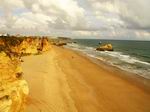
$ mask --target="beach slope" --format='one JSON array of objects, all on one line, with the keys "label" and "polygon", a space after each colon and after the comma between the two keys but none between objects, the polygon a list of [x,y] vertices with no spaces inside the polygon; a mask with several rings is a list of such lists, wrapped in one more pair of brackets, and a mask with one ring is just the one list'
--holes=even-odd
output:
[{"label": "beach slope", "polygon": [[107,70],[110,67],[103,67],[99,66],[92,62],[87,58],[73,51],[58,47],[53,47],[51,50],[41,55],[32,56],[24,57],[23,59],[24,61],[22,66],[25,77],[29,85],[30,93],[28,98],[27,107],[25,112],[150,112],[150,93],[141,87],[119,76],[121,72]]}]

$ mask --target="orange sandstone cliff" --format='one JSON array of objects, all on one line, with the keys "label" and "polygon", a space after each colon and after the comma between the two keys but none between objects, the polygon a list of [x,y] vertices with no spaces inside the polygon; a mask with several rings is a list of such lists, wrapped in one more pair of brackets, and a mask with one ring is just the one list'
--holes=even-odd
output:
[{"label": "orange sandstone cliff", "polygon": [[26,37],[22,38],[16,37],[0,37],[0,112],[22,112],[24,109],[26,101],[26,98],[29,92],[28,85],[26,81],[24,80],[21,65],[21,61],[20,59],[22,55],[27,54],[37,54],[37,53],[46,51],[50,49],[50,45],[47,38]]},{"label": "orange sandstone cliff", "polygon": [[21,45],[16,46],[16,48],[13,48],[16,50],[13,50],[20,54],[37,54],[42,51],[46,51],[49,50],[50,46],[50,45],[47,38],[35,38],[27,37],[29,38],[25,38],[20,44]]},{"label": "orange sandstone cliff", "polygon": [[2,51],[0,54],[0,112],[19,112],[23,110],[26,97],[27,96],[29,92],[27,82],[23,79],[22,74],[22,70],[20,66],[20,62],[19,59],[15,58],[10,58],[6,53]]}]

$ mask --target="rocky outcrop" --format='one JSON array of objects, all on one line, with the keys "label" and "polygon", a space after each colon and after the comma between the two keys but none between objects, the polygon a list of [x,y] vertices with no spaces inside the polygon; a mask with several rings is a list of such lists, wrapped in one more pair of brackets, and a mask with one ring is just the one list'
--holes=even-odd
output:
[{"label": "rocky outcrop", "polygon": [[57,38],[60,42],[67,43],[72,43],[73,41],[71,38],[67,37],[57,37]]},{"label": "rocky outcrop", "polygon": [[20,52],[23,54],[39,54],[37,53],[44,51],[42,52],[47,51],[50,49],[50,45],[47,38],[45,37],[42,38],[28,38],[24,39],[20,45],[19,46]]},{"label": "rocky outcrop", "polygon": [[24,80],[22,75],[23,75],[21,66],[20,66],[22,59],[21,61],[21,56],[25,54],[35,54],[49,50],[50,46],[50,45],[47,38],[46,37],[42,38],[32,37],[23,37],[9,36],[3,37],[5,36],[0,36],[0,112],[22,112],[24,109],[26,98],[29,92],[27,82]]},{"label": "rocky outcrop", "polygon": [[25,38],[27,39],[24,39],[18,47],[19,51],[19,53],[24,54],[37,54],[38,53],[38,49],[37,48],[39,44],[39,39],[29,38]]},{"label": "rocky outcrop", "polygon": [[58,41],[60,42],[57,42],[53,45],[59,46],[63,46],[68,44],[66,42]]},{"label": "rocky outcrop", "polygon": [[9,52],[14,53],[19,55],[34,54],[38,54],[40,52],[48,51],[50,49],[50,45],[48,41],[48,38],[44,37],[43,38],[31,37],[14,37],[10,36],[12,37],[0,38],[0,46],[1,50],[3,48],[6,50],[5,48],[7,48]]},{"label": "rocky outcrop", "polygon": [[69,43],[73,43],[73,40],[71,38],[65,37],[58,37],[55,39],[51,40],[51,43],[52,45],[61,46],[67,45]]},{"label": "rocky outcrop", "polygon": [[0,112],[19,112],[23,110],[24,108],[25,101],[29,91],[28,88],[27,82],[23,79],[22,74],[22,70],[20,66],[20,62],[18,58],[14,57],[15,58],[11,58],[4,52],[0,52]]},{"label": "rocky outcrop", "polygon": [[96,49],[96,50],[101,51],[113,51],[113,48],[111,44],[106,44],[101,46],[97,48]]},{"label": "rocky outcrop", "polygon": [[0,40],[0,46],[4,46],[5,43],[4,42],[1,38]]},{"label": "rocky outcrop", "polygon": [[40,49],[37,49],[44,52],[49,50],[50,49],[50,45],[47,38],[42,38],[39,43],[39,47],[38,48]]}]

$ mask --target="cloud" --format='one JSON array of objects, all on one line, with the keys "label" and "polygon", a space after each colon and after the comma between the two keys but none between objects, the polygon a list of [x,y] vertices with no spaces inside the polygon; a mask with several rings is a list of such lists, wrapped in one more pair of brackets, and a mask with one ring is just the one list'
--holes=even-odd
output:
[{"label": "cloud", "polygon": [[17,8],[15,7],[19,8],[23,7],[23,5],[21,1],[19,0],[8,0],[10,1],[6,0],[1,0],[0,2],[1,6],[0,4],[0,9],[3,13],[3,17],[1,17],[1,20],[3,20],[3,25],[4,23],[7,28],[11,28],[14,24],[16,21],[16,19],[14,15],[13,16],[13,11]]},{"label": "cloud", "polygon": [[35,1],[33,0],[31,3],[31,0],[24,0],[24,3],[27,9],[28,8],[32,13],[39,14],[43,14],[51,17],[52,21],[47,21],[47,23],[52,29],[52,27],[58,29],[64,28],[67,29],[73,29],[74,27],[81,26],[80,23],[80,22],[84,23],[84,9],[78,6],[77,2],[73,0],[49,0]]},{"label": "cloud", "polygon": [[[20,3],[18,0],[14,0],[6,1],[6,0],[3,2],[1,2],[1,7],[5,15],[3,16],[6,20],[6,27],[11,27],[15,24],[19,23],[21,23],[17,21],[21,21],[23,17],[24,22],[24,20],[32,22],[39,24],[39,20],[41,23],[43,22],[48,25],[52,25],[51,28],[65,28],[70,29],[77,28],[77,26],[83,27],[80,23],[80,22],[84,23],[84,9],[78,6],[77,2],[76,2],[73,0],[43,0],[39,1],[35,0],[22,0]],[[30,11],[28,12],[23,13],[18,16],[14,16],[13,13],[13,9],[14,11],[16,6],[16,8],[20,8],[15,5],[19,2],[18,6],[21,5],[23,9],[24,7]],[[45,19],[49,16],[50,20]],[[34,28],[35,26],[36,28],[35,24],[32,24]],[[35,21],[34,22],[31,18],[35,19]],[[10,7],[6,9],[5,9],[6,7]],[[41,15],[43,17],[41,18]],[[20,25],[22,24],[18,24]],[[24,25],[26,25],[25,23]],[[35,17],[37,18],[34,18]],[[84,25],[85,27],[85,24]]]},{"label": "cloud", "polygon": [[94,37],[98,38],[103,38],[126,39],[126,38],[131,39],[150,39],[150,34],[149,36],[150,28],[150,17],[149,13],[150,7],[149,8],[150,1],[148,0],[90,0],[83,0],[85,1],[79,0],[0,0],[0,32],[17,33],[29,34],[54,35],[72,36],[77,37],[85,37],[90,38]]},{"label": "cloud", "polygon": [[126,24],[127,28],[138,29],[150,29],[150,15],[148,14],[150,9],[149,5],[150,3],[150,1],[148,0],[134,0],[130,1],[132,0],[127,0],[121,1],[117,0],[116,3],[117,6],[119,10],[119,14],[121,18]]},{"label": "cloud", "polygon": [[89,2],[94,2],[91,5],[95,13],[95,16],[105,23],[109,23],[108,27],[109,26],[115,26],[114,28],[118,27],[119,28],[135,29],[148,30],[150,29],[150,17],[149,13],[150,7],[149,8],[150,1],[148,0],[113,0],[89,0]]}]

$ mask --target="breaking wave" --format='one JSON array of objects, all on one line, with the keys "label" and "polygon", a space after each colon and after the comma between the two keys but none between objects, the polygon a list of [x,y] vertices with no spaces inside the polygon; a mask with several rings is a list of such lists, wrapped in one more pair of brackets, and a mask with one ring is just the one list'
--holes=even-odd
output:
[{"label": "breaking wave", "polygon": [[100,59],[98,60],[105,61],[107,63],[117,67],[126,71],[129,71],[137,74],[148,79],[150,79],[150,63],[143,61],[142,61],[136,57],[131,56],[127,54],[122,53],[124,52],[112,51],[114,52],[106,51],[96,51],[94,47],[91,47],[77,44],[73,43],[74,44],[69,44],[65,47],[69,48],[79,51],[80,51],[89,56],[93,58]]}]

